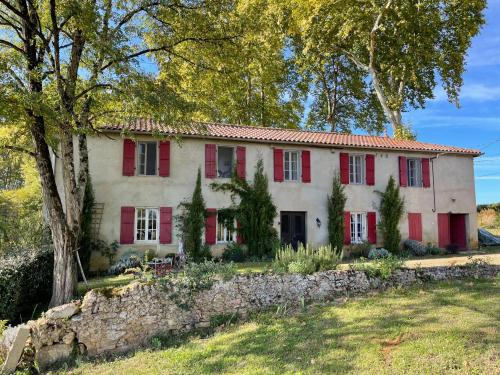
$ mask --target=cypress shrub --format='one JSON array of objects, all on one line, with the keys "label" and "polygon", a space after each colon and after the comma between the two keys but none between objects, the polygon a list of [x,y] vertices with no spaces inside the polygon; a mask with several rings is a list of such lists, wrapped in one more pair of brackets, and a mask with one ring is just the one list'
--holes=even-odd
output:
[{"label": "cypress shrub", "polygon": [[7,320],[12,324],[31,319],[33,315],[44,310],[50,300],[52,292],[53,268],[53,252],[51,248],[46,247],[41,249],[17,251],[12,255],[0,259],[0,320]]},{"label": "cypress shrub", "polygon": [[391,174],[385,192],[379,192],[381,197],[380,208],[380,212],[381,218],[379,226],[384,240],[384,247],[392,253],[394,254],[398,254],[400,250],[401,236],[399,229],[399,224],[404,212],[404,199],[400,195],[399,187],[396,183],[392,175]]},{"label": "cypress shrub", "polygon": [[344,187],[341,183],[339,175],[335,175],[332,182],[332,194],[327,196],[328,218],[328,234],[329,242],[333,251],[337,254],[341,254],[344,240],[344,210],[347,197],[344,192]]},{"label": "cypress shrub", "polygon": [[210,252],[207,246],[203,246],[202,237],[205,224],[206,210],[205,202],[202,194],[201,185],[201,170],[198,168],[196,184],[190,201],[184,201],[179,206],[181,212],[176,218],[177,224],[184,246],[185,251],[190,261],[197,262],[211,258]]},{"label": "cypress shrub", "polygon": [[240,223],[239,234],[247,245],[248,252],[248,256],[261,257],[268,257],[272,256],[278,243],[278,236],[276,231],[273,226],[274,219],[277,215],[277,209],[273,202],[273,200],[268,188],[268,179],[264,172],[263,163],[262,159],[259,159],[256,164],[254,176],[252,183],[238,177],[236,171],[232,177],[231,182],[222,184],[212,183],[211,186],[215,191],[229,192],[233,200],[239,197],[239,204],[232,208],[234,210],[236,219]]}]

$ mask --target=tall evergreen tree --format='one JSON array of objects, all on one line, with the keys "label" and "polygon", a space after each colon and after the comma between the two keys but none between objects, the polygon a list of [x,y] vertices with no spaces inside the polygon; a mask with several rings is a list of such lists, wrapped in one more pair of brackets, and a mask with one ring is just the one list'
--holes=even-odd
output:
[{"label": "tall evergreen tree", "polygon": [[177,217],[178,226],[187,256],[190,261],[198,262],[199,261],[206,257],[202,241],[202,237],[205,223],[206,209],[201,187],[201,171],[199,167],[194,190],[190,201],[182,202],[179,206],[182,210],[181,214]]},{"label": "tall evergreen tree", "polygon": [[400,251],[401,235],[398,227],[404,211],[404,199],[400,195],[399,187],[396,183],[392,175],[391,175],[387,186],[385,192],[378,192],[381,196],[380,209],[381,220],[379,225],[384,239],[384,245],[386,249],[392,253],[396,254]]},{"label": "tall evergreen tree", "polygon": [[273,202],[272,197],[268,189],[268,179],[264,172],[262,159],[259,159],[256,165],[254,176],[252,183],[240,178],[234,172],[231,182],[220,184],[214,183],[210,186],[216,191],[230,192],[233,200],[239,197],[239,203],[235,208],[235,215],[240,227],[239,232],[248,247],[248,255],[261,257],[270,255],[274,252],[274,247],[278,239],[277,233],[273,226],[274,219],[277,215],[277,209]]},{"label": "tall evergreen tree", "polygon": [[332,184],[332,192],[330,196],[329,194],[327,199],[328,209],[328,234],[329,242],[332,248],[337,254],[341,254],[344,240],[344,209],[347,198],[344,192],[344,187],[341,183],[339,175],[335,175]]}]

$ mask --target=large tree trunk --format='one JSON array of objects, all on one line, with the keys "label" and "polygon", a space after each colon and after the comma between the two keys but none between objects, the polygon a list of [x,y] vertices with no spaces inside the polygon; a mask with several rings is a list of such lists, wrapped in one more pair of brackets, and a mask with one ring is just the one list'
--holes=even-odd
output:
[{"label": "large tree trunk", "polygon": [[47,145],[45,141],[45,130],[44,123],[42,118],[31,113],[34,122],[31,127],[31,131],[34,142],[37,166],[40,173],[44,206],[46,211],[46,217],[51,231],[54,249],[54,269],[53,292],[52,298],[50,302],[51,307],[63,304],[69,302],[73,298],[76,287],[76,281],[75,251],[77,245],[75,232],[71,230],[67,223],[61,200],[58,192],[55,177],[50,158],[50,153]]},{"label": "large tree trunk", "polygon": [[52,297],[50,303],[51,307],[60,305],[68,302],[72,300],[76,291],[77,277],[75,255],[77,248],[77,237],[67,229],[61,233],[53,233],[52,236],[54,248],[54,273]]}]

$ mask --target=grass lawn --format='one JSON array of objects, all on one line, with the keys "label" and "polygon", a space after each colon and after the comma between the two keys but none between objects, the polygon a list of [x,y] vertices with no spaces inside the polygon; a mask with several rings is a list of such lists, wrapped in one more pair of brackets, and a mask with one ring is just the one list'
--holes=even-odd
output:
[{"label": "grass lawn", "polygon": [[191,337],[169,343],[157,350],[147,349],[111,361],[84,362],[70,372],[74,374],[292,374],[346,373],[359,374],[416,374],[496,374],[500,366],[499,328],[500,324],[500,287],[498,279],[487,281],[456,281],[452,283],[438,283],[405,290],[392,290],[376,295],[351,299],[341,305],[312,305],[291,316],[278,316],[273,312],[257,314],[249,322],[238,324],[207,338]]}]

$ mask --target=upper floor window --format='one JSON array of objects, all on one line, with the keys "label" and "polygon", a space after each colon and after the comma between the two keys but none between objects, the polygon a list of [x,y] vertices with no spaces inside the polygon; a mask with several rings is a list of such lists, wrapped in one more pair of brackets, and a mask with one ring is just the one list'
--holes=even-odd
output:
[{"label": "upper floor window", "polygon": [[158,227],[159,213],[157,208],[136,208],[136,214],[135,227],[136,229],[135,240],[138,241],[156,242],[158,239]]},{"label": "upper floor window", "polygon": [[220,243],[234,242],[236,237],[236,232],[234,222],[232,226],[228,224],[227,218],[226,218],[222,215],[217,215],[217,242]]},{"label": "upper floor window", "polygon": [[157,175],[157,142],[138,142],[138,175],[144,176]]},{"label": "upper floor window", "polygon": [[349,184],[363,184],[365,181],[365,167],[364,165],[365,159],[364,155],[349,155]]},{"label": "upper floor window", "polygon": [[234,166],[234,147],[217,146],[217,176],[220,178],[231,178],[233,172]]},{"label": "upper floor window", "polygon": [[408,158],[407,160],[408,182],[408,186],[419,187],[423,186],[422,185],[422,162],[420,158]]},{"label": "upper floor window", "polygon": [[350,218],[351,224],[350,222],[351,228],[351,243],[361,243],[367,240],[367,228],[366,213],[351,213]]},{"label": "upper floor window", "polygon": [[298,181],[299,175],[299,151],[284,151],[284,181]]}]

